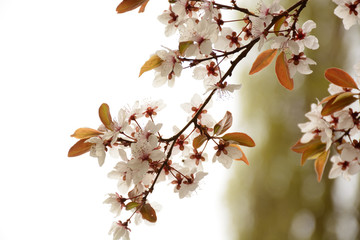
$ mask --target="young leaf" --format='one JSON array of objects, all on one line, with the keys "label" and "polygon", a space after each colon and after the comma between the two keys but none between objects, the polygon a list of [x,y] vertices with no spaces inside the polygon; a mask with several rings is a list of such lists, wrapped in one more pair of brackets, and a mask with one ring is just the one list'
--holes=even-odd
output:
[{"label": "young leaf", "polygon": [[68,153],[68,157],[75,157],[83,154],[89,151],[92,145],[92,143],[86,142],[84,142],[88,139],[81,139],[73,145],[70,149]]},{"label": "young leaf", "polygon": [[279,34],[279,32],[283,23],[285,22],[286,18],[284,15],[283,17],[282,17],[275,23],[274,28],[275,35],[278,36]]},{"label": "young leaf", "polygon": [[326,144],[321,142],[321,138],[318,136],[316,137],[307,143],[301,143],[300,140],[291,148],[294,151],[298,153],[302,153],[301,163],[302,167],[305,163],[307,159],[314,159],[318,157],[320,153],[322,153],[326,148]]},{"label": "young leaf", "polygon": [[266,67],[271,63],[275,56],[277,51],[276,49],[269,49],[265,51],[259,54],[259,55],[254,62],[251,69],[249,73],[249,75],[251,75],[257,72],[258,72]]},{"label": "young leaf", "polygon": [[150,204],[146,203],[147,204],[144,204],[142,208],[140,210],[141,216],[142,214],[142,218],[148,221],[153,223],[157,221],[157,218],[155,210],[152,208]]},{"label": "young leaf", "polygon": [[238,159],[234,159],[238,161],[242,161],[245,162],[248,166],[249,164],[249,163],[247,159],[247,158],[242,150],[239,145],[235,144],[231,144],[228,146],[232,146],[235,147],[241,151],[242,155],[242,157]]},{"label": "young leaf", "polygon": [[293,89],[294,85],[293,80],[290,76],[290,74],[288,66],[286,57],[284,52],[282,51],[277,58],[275,67],[275,71],[278,79],[281,85],[285,87],[286,89],[291,90]]},{"label": "young leaf", "polygon": [[315,161],[314,166],[315,164],[315,170],[317,174],[317,178],[318,182],[320,182],[322,177],[325,166],[329,155],[329,150],[321,153]]},{"label": "young leaf", "polygon": [[133,202],[129,202],[126,206],[126,210],[130,210],[139,206],[140,204],[141,203]]},{"label": "young leaf", "polygon": [[317,144],[321,144],[321,137],[318,136],[316,137],[310,141],[306,143],[301,143],[301,141],[299,140],[292,146],[291,150],[298,153],[302,153],[311,146]]},{"label": "young leaf", "polygon": [[94,129],[88,128],[79,128],[70,136],[73,137],[80,139],[87,139],[101,134],[103,133]]},{"label": "young leaf", "polygon": [[140,71],[139,78],[144,72],[149,71],[157,67],[162,66],[160,65],[164,62],[163,61],[158,55],[155,54],[151,56],[149,60],[147,60],[141,68]]},{"label": "young leaf", "polygon": [[193,44],[193,41],[187,41],[183,42],[180,42],[179,45],[179,51],[181,56],[185,56],[184,55],[186,51],[189,47],[190,46]]},{"label": "young leaf", "polygon": [[113,125],[112,118],[110,113],[109,106],[105,103],[104,103],[100,106],[99,111],[99,116],[101,121],[107,129],[112,130],[113,130]]},{"label": "young leaf", "polygon": [[341,87],[348,88],[353,88],[358,89],[357,85],[353,78],[347,73],[341,69],[337,68],[330,68],[325,71],[325,78],[332,83]]},{"label": "young leaf", "polygon": [[356,94],[349,92],[345,92],[340,94],[337,96],[338,97],[332,98],[326,103],[321,112],[322,116],[326,116],[338,111],[351,104],[357,100],[359,98],[355,98],[354,95]]},{"label": "young leaf", "polygon": [[149,1],[150,0],[146,0],[140,7],[139,9],[139,13],[141,13],[145,11],[145,8],[147,4]]},{"label": "young leaf", "polygon": [[199,148],[207,139],[207,136],[203,135],[200,135],[198,136],[193,139],[193,143],[192,144],[195,149]]},{"label": "young leaf", "polygon": [[220,135],[225,132],[232,126],[232,122],[233,120],[231,112],[227,111],[225,115],[221,121],[217,123],[214,127],[214,134],[219,135]]},{"label": "young leaf", "polygon": [[137,8],[137,7],[141,6],[140,11],[138,12],[143,12],[146,5],[149,0],[123,0],[117,7],[116,9],[117,13],[124,13],[132,10]]},{"label": "young leaf", "polygon": [[324,98],[320,101],[320,104],[323,104],[330,101],[335,98],[341,94],[343,94],[341,93],[343,92],[332,95],[328,96]]},{"label": "young leaf", "polygon": [[244,133],[236,132],[232,133],[230,133],[226,134],[220,138],[224,139],[223,140],[237,143],[237,144],[249,147],[254,147],[255,145],[255,143],[251,137]]}]

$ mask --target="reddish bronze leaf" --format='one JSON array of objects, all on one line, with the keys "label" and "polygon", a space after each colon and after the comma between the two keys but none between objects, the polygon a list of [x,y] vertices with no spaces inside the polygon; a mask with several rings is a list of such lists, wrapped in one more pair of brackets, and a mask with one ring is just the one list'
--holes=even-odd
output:
[{"label": "reddish bronze leaf", "polygon": [[145,8],[147,4],[149,1],[150,0],[146,0],[140,7],[139,9],[139,13],[141,13],[145,11]]},{"label": "reddish bronze leaf", "polygon": [[282,17],[275,23],[274,28],[275,35],[279,36],[277,35],[279,35],[279,30],[280,32],[281,27],[285,21],[286,19],[286,17],[284,16]]},{"label": "reddish bronze leaf", "polygon": [[275,56],[277,51],[276,49],[269,49],[265,51],[259,54],[259,55],[254,62],[251,69],[249,73],[249,75],[251,75],[255,73],[260,71],[266,67],[271,63]]},{"label": "reddish bronze leaf", "polygon": [[92,145],[92,143],[84,142],[88,139],[81,139],[73,145],[70,149],[68,153],[68,157],[75,157],[83,154],[89,151]]},{"label": "reddish bronze leaf", "polygon": [[157,221],[157,218],[155,210],[152,208],[150,204],[147,203],[142,206],[144,207],[141,207],[140,212],[142,216],[142,218],[148,221],[153,223]]},{"label": "reddish bronze leaf", "polygon": [[164,62],[163,61],[159,56],[155,54],[156,55],[152,55],[149,60],[147,60],[141,68],[140,71],[139,78],[144,72],[149,71],[157,67],[162,66],[160,65]]},{"label": "reddish bronze leaf", "polygon": [[232,126],[232,122],[233,120],[231,112],[227,111],[225,115],[221,121],[217,123],[214,127],[214,134],[219,135],[220,135],[225,132]]},{"label": "reddish bronze leaf", "polygon": [[333,98],[332,98],[326,103],[321,112],[322,115],[325,116],[329,115],[340,110],[356,101],[359,98],[355,98],[354,95],[356,94],[349,92],[343,92],[337,96]]},{"label": "reddish bronze leaf", "polygon": [[230,133],[226,134],[220,138],[224,139],[223,140],[237,143],[237,144],[249,147],[254,147],[255,145],[255,143],[251,137],[244,133],[236,132],[232,133]]},{"label": "reddish bronze leaf", "polygon": [[124,13],[132,10],[137,8],[137,7],[141,6],[139,12],[143,12],[147,3],[150,0],[123,0],[117,7],[116,11],[118,12],[116,13]]},{"label": "reddish bronze leaf", "polygon": [[325,166],[329,155],[329,150],[327,151],[325,151],[320,154],[315,161],[314,166],[315,164],[315,170],[317,174],[317,178],[318,182],[320,182],[322,177]]},{"label": "reddish bronze leaf", "polygon": [[286,57],[284,52],[281,52],[277,58],[275,67],[275,71],[278,79],[281,85],[285,87],[286,89],[291,90],[293,89],[294,85],[293,80],[290,76],[290,74],[288,66]]},{"label": "reddish bronze leaf", "polygon": [[184,42],[180,42],[179,45],[179,51],[181,56],[184,56],[186,51],[193,43],[193,41],[186,41]]},{"label": "reddish bronze leaf", "polygon": [[334,98],[335,98],[341,94],[343,93],[336,93],[338,94],[331,95],[324,98],[320,101],[320,104],[324,104],[324,103],[328,102]]},{"label": "reddish bronze leaf", "polygon": [[103,133],[94,129],[88,128],[79,128],[70,136],[80,139],[87,139],[101,134]]},{"label": "reddish bronze leaf", "polygon": [[318,157],[318,155],[326,149],[326,144],[321,142],[321,138],[318,136],[316,137],[307,143],[301,143],[300,140],[291,148],[294,151],[298,153],[302,153],[301,163],[302,167],[305,163],[307,159],[314,159]]},{"label": "reddish bronze leaf", "polygon": [[358,89],[357,85],[353,78],[347,73],[341,69],[337,68],[330,68],[325,71],[325,78],[332,83],[338,86],[346,88],[353,88]]},{"label": "reddish bronze leaf", "polygon": [[232,146],[235,147],[241,151],[242,153],[242,157],[238,159],[234,159],[237,161],[242,161],[246,163],[248,166],[249,164],[249,163],[246,156],[242,150],[239,145],[235,144],[231,144],[228,146]]},{"label": "reddish bronze leaf", "polygon": [[126,204],[126,210],[130,210],[134,208],[139,206],[141,204],[137,202],[128,202],[130,203]]},{"label": "reddish bronze leaf", "polygon": [[204,135],[200,135],[198,136],[193,139],[193,143],[192,144],[195,149],[199,148],[207,139],[208,138]]},{"label": "reddish bronze leaf", "polygon": [[100,106],[99,111],[99,116],[101,121],[107,129],[112,130],[113,130],[113,123],[109,108],[109,106],[105,103],[104,103]]},{"label": "reddish bronze leaf", "polygon": [[298,153],[302,153],[312,145],[319,144],[321,144],[321,138],[318,136],[316,137],[310,141],[306,143],[301,143],[299,139],[292,147],[291,150]]}]

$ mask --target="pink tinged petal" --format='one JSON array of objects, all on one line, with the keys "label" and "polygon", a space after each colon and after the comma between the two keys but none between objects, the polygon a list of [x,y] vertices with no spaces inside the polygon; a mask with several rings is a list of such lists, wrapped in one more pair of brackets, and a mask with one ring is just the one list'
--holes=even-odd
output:
[{"label": "pink tinged petal", "polygon": [[205,67],[200,66],[195,68],[194,67],[193,74],[193,78],[195,78],[197,80],[202,80],[206,77],[207,71],[205,68]]},{"label": "pink tinged petal", "polygon": [[235,147],[230,146],[225,149],[228,151],[228,156],[233,159],[240,159],[242,157],[242,153],[239,149]]},{"label": "pink tinged petal", "polygon": [[179,77],[181,75],[182,69],[182,65],[179,63],[175,63],[173,70],[175,74],[175,76]]},{"label": "pink tinged petal", "polygon": [[314,21],[310,20],[306,21],[302,26],[302,28],[305,33],[310,33],[308,32],[312,31],[312,29],[316,28],[316,23]]},{"label": "pink tinged petal", "polygon": [[344,19],[345,18],[349,16],[349,12],[347,7],[344,6],[340,6],[340,5],[336,7],[334,11],[334,14],[340,18]]},{"label": "pink tinged petal", "polygon": [[288,46],[290,50],[292,53],[293,54],[299,54],[300,52],[300,47],[298,43],[295,41],[291,40],[289,41],[288,42]]},{"label": "pink tinged petal", "polygon": [[333,164],[333,166],[330,171],[329,174],[329,178],[332,179],[336,178],[340,176],[342,172],[341,167],[335,164]]},{"label": "pink tinged petal", "polygon": [[172,78],[168,80],[168,87],[173,87],[175,83],[175,80],[173,76]]},{"label": "pink tinged petal", "polygon": [[313,139],[315,135],[314,133],[309,132],[307,133],[306,133],[301,137],[300,142],[303,143],[307,143]]},{"label": "pink tinged petal", "polygon": [[349,28],[357,23],[357,17],[355,15],[351,15],[349,16],[344,18],[343,21],[344,27],[346,30],[351,29]]},{"label": "pink tinged petal", "polygon": [[312,49],[314,50],[319,48],[319,46],[318,39],[314,36],[310,35],[312,36],[307,36],[304,40],[304,44],[307,48]]},{"label": "pink tinged petal", "polygon": [[167,80],[167,78],[166,77],[162,77],[160,73],[156,73],[155,80],[154,78],[153,84],[152,82],[153,87],[159,87],[165,84]]},{"label": "pink tinged petal", "polygon": [[202,42],[201,42],[200,46],[200,50],[202,54],[209,55],[212,51],[212,44],[210,40],[207,39],[205,40]]},{"label": "pink tinged petal", "polygon": [[348,171],[349,174],[354,175],[358,173],[359,171],[360,173],[360,166],[358,161],[356,160],[354,161],[352,161],[349,166]]}]

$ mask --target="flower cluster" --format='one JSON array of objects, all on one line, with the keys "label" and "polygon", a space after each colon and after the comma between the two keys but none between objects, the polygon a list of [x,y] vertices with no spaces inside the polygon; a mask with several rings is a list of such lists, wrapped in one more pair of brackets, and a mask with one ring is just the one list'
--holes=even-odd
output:
[{"label": "flower cluster", "polygon": [[334,0],[332,1],[338,5],[335,9],[334,11],[335,15],[342,19],[343,21],[344,26],[347,30],[352,26],[356,24],[360,24],[360,1],[358,0]]},{"label": "flower cluster", "polygon": [[[140,74],[151,69],[155,69],[154,87],[163,86],[167,81],[169,86],[173,86],[175,77],[179,77],[183,68],[193,67],[193,78],[202,80],[207,91],[217,88],[229,90],[233,87],[240,88],[231,84],[227,84],[224,80],[227,74],[221,70],[220,63],[235,58],[237,53],[249,51],[255,43],[259,41],[259,51],[267,43],[272,48],[283,54],[279,57],[285,68],[279,72],[288,72],[289,81],[298,72],[303,75],[312,73],[309,66],[316,63],[305,55],[306,48],[315,50],[319,47],[317,38],[309,33],[317,26],[312,20],[308,20],[300,27],[298,23],[300,9],[292,13],[284,8],[276,1],[269,6],[261,2],[255,14],[238,6],[235,1],[231,1],[232,5],[228,6],[208,0],[197,1],[185,0],[179,0],[170,2],[169,9],[164,11],[158,18],[161,23],[165,24],[165,36],[171,36],[178,32],[178,48],[174,50],[169,49],[156,52],[144,65]],[[224,19],[223,10],[238,10],[243,16],[231,19]],[[229,24],[233,22],[243,22],[236,30]],[[300,1],[293,9],[299,6],[304,1]],[[279,79],[281,84],[284,79]]]},{"label": "flower cluster", "polygon": [[120,109],[117,119],[112,118],[108,104],[103,103],[99,109],[99,116],[102,123],[98,129],[84,128],[77,129],[72,136],[80,140],[69,150],[69,157],[78,156],[90,151],[90,156],[97,158],[99,165],[103,166],[107,154],[118,160],[113,170],[109,173],[109,177],[118,181],[118,192],[110,193],[104,202],[111,205],[110,210],[118,217],[124,208],[131,213],[129,218],[125,221],[119,221],[114,223],[110,231],[115,239],[128,238],[130,228],[128,226],[132,217],[138,222],[141,218],[151,222],[156,222],[156,211],[147,200],[147,196],[154,190],[155,183],[166,181],[174,185],[174,191],[179,194],[180,198],[188,197],[198,188],[200,181],[208,174],[203,171],[202,163],[208,161],[208,155],[205,151],[210,148],[214,149],[212,161],[221,163],[228,169],[234,160],[241,160],[248,164],[247,160],[239,145],[251,147],[256,145],[249,136],[241,132],[225,133],[232,126],[232,114],[228,111],[222,120],[217,123],[208,113],[207,108],[211,105],[206,105],[199,95],[194,95],[190,103],[183,103],[182,107],[188,115],[189,123],[193,123],[193,128],[188,131],[187,127],[180,130],[174,126],[175,135],[166,139],[160,132],[162,124],[155,123],[156,117],[164,105],[162,101],[146,102],[142,103],[136,102],[133,107]]},{"label": "flower cluster", "polygon": [[[303,154],[302,159],[302,164],[309,158],[315,158],[315,164],[316,170],[320,179],[332,146],[336,149],[336,154],[331,157],[332,167],[329,174],[329,178],[335,178],[342,175],[345,179],[349,180],[350,176],[360,172],[360,145],[359,141],[360,127],[360,110],[359,101],[360,91],[358,87],[359,83],[348,74],[342,70],[337,68],[330,68],[325,72],[325,76],[331,83],[328,90],[331,95],[316,104],[311,104],[311,111],[305,115],[310,121],[298,125],[304,134],[297,144],[293,148],[293,150]],[[357,64],[355,68],[357,76],[360,76],[360,72]]]},{"label": "flower cluster", "polygon": [[[156,222],[157,216],[153,204],[149,202],[148,197],[154,190],[156,184],[163,181],[172,184],[180,198],[189,197],[197,188],[202,180],[207,174],[202,163],[212,160],[229,169],[235,159],[249,163],[240,146],[252,147],[256,144],[247,134],[240,132],[227,132],[232,125],[232,115],[228,110],[222,119],[217,121],[208,113],[214,93],[229,94],[239,89],[242,85],[228,82],[228,78],[236,67],[257,44],[260,51],[265,45],[271,48],[259,54],[249,73],[254,74],[269,65],[278,52],[275,69],[279,82],[288,89],[293,89],[293,76],[297,73],[308,74],[312,72],[309,66],[316,63],[305,55],[306,49],[318,49],[318,39],[309,33],[317,26],[312,20],[305,21],[300,27],[299,21],[301,13],[309,0],[299,0],[286,10],[277,0],[269,6],[262,2],[254,12],[239,6],[235,0],[230,0],[228,5],[210,0],[169,0],[169,8],[158,17],[159,21],[165,25],[165,36],[177,35],[176,48],[165,47],[155,52],[141,67],[139,76],[148,71],[154,70],[155,76],[152,86],[159,87],[166,84],[172,88],[184,69],[191,67],[194,79],[202,81],[207,95],[204,99],[199,95],[195,94],[189,103],[185,103],[180,106],[188,115],[186,124],[181,128],[173,126],[174,134],[166,139],[161,130],[163,124],[156,121],[156,116],[164,107],[162,100],[151,102],[137,102],[131,107],[119,109],[117,120],[111,116],[109,106],[104,103],[99,107],[99,116],[102,123],[98,129],[86,128],[78,128],[72,136],[79,139],[69,150],[68,157],[74,157],[89,152],[91,156],[97,158],[99,165],[103,165],[108,154],[117,159],[117,163],[107,176],[117,180],[118,191],[109,194],[104,203],[109,204],[111,212],[117,216],[128,213],[128,217],[113,223],[109,233],[113,235],[114,240],[129,239],[130,230],[129,225],[134,218],[136,223],[143,219],[149,222]],[[349,121],[342,111],[330,117],[322,115],[321,105],[314,105],[314,110],[307,115],[312,122],[302,126],[305,135],[299,144],[300,151],[309,143],[315,142],[326,154],[334,141],[334,135],[339,132],[335,127],[348,127]],[[123,0],[116,9],[119,14],[141,7],[139,12],[143,12],[149,0]],[[347,100],[356,99],[356,95],[345,91],[338,95]],[[346,145],[341,145],[345,156],[350,156],[350,146],[355,142],[350,142]],[[357,112],[348,110],[348,115],[353,117],[353,129],[357,124]],[[225,11],[235,11],[239,15],[233,18],[225,15]],[[345,132],[341,140],[350,136],[350,130]],[[342,102],[331,98],[323,102]],[[230,25],[235,22],[240,25]]]}]

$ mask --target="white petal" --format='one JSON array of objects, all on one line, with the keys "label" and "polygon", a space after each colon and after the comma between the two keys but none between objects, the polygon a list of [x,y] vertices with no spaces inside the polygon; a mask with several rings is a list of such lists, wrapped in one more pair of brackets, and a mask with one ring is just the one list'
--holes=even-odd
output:
[{"label": "white petal", "polygon": [[303,29],[305,33],[309,33],[312,29],[316,28],[316,23],[314,21],[310,20],[306,21],[302,26],[302,30]]}]

